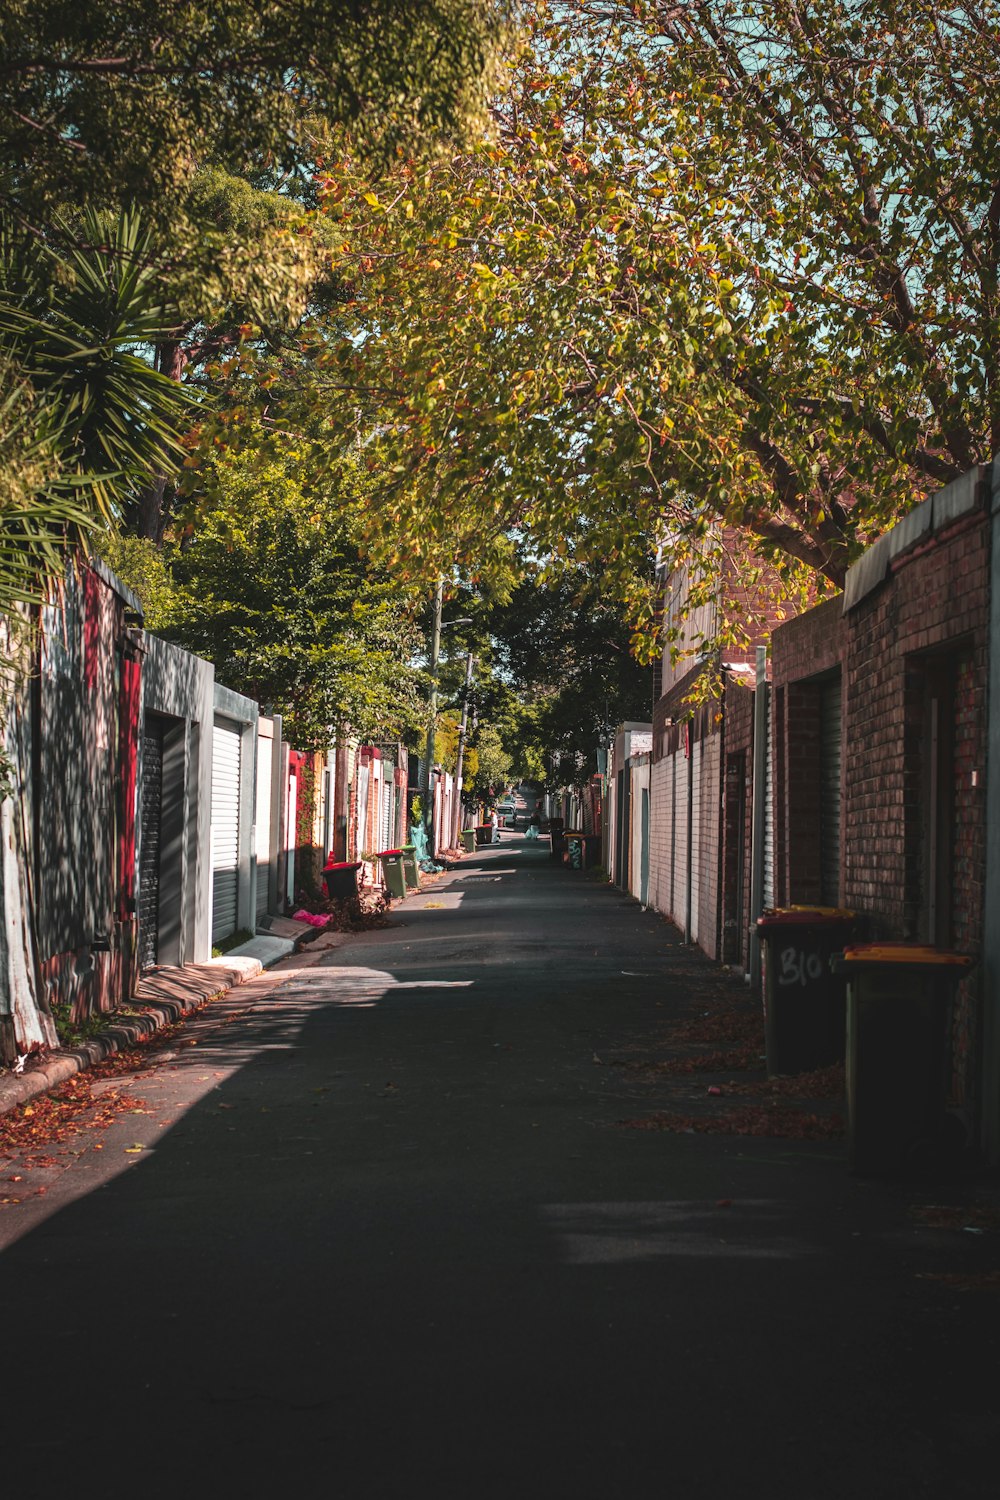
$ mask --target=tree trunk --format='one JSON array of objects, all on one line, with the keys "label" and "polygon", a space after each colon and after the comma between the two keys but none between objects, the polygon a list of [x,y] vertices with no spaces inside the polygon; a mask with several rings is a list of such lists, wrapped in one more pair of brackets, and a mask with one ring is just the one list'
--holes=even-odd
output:
[{"label": "tree trunk", "polygon": [[[165,475],[155,475],[142,491],[138,499],[136,530],[138,536],[153,541],[157,547],[162,545],[166,525],[168,481]],[[180,382],[187,361],[183,346],[177,341],[156,346],[156,367],[172,379]]]}]

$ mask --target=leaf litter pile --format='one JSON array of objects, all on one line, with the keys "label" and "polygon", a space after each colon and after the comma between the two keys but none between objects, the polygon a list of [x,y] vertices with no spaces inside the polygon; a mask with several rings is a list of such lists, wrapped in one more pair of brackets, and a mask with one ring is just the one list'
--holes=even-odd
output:
[{"label": "leaf litter pile", "polygon": [[672,1048],[685,1048],[683,1052],[655,1060],[647,1058],[631,1059],[615,1064],[640,1072],[679,1074],[706,1072],[744,1071],[759,1067],[764,1050],[763,1023],[759,1012],[730,1007],[724,1010],[679,1023],[671,1028],[664,1042]]},{"label": "leaf litter pile", "polygon": [[[844,1100],[844,1071],[842,1063],[800,1075],[768,1078],[764,1073],[764,1036],[762,1007],[747,1000],[743,988],[724,986],[707,998],[712,1008],[697,1016],[678,1020],[659,1038],[656,1057],[635,1055],[636,1050],[646,1053],[649,1045],[631,1049],[633,1055],[612,1064],[627,1069],[638,1081],[663,1082],[674,1077],[680,1089],[686,1087],[685,1102],[692,1100],[691,1086],[701,1074],[709,1084],[697,1098],[697,1110],[668,1108],[618,1121],[620,1129],[695,1134],[725,1134],[819,1141],[841,1139],[846,1129],[843,1114],[829,1106]],[[761,1102],[726,1106],[720,1102],[730,1096],[757,1097]],[[733,1078],[733,1074],[757,1074],[753,1077]]]},{"label": "leaf litter pile", "polygon": [[[220,1014],[211,1008],[222,992],[203,996],[176,1019],[134,1039],[134,1045],[120,1048],[104,1059],[49,1092],[0,1115],[0,1206],[15,1206],[28,1197],[45,1194],[46,1186],[20,1188],[26,1172],[59,1166],[59,1157],[81,1154],[68,1145],[86,1132],[105,1130],[124,1115],[148,1113],[145,1100],[133,1094],[127,1085],[119,1086],[112,1081],[119,1077],[139,1078],[149,1076],[164,1051],[172,1044],[184,1048],[197,1047],[199,1037],[188,1034],[192,1022],[209,1011],[213,1031],[243,1018],[250,1007],[238,1004]],[[118,1019],[116,1012],[107,1015],[109,1026]],[[4,1174],[4,1167],[15,1163],[15,1171]],[[103,1142],[96,1142],[91,1149],[103,1151]]]},{"label": "leaf litter pile", "polygon": [[[78,1073],[50,1092],[0,1115],[0,1168],[16,1160],[18,1171],[0,1180],[0,1206],[12,1206],[21,1202],[23,1173],[57,1166],[65,1146],[89,1131],[105,1130],[126,1114],[146,1113],[145,1101],[135,1096],[128,1087],[107,1082],[117,1076],[140,1074],[150,1060],[144,1052],[128,1050],[115,1055],[85,1073]],[[45,1192],[44,1186],[33,1190],[33,1194]]]},{"label": "leaf litter pile", "polygon": [[665,1111],[656,1112],[650,1115],[619,1121],[621,1128],[640,1130],[660,1130],[675,1133],[726,1134],[804,1140],[825,1140],[842,1138],[845,1124],[840,1114],[821,1115],[775,1103],[761,1106],[748,1106],[715,1114],[695,1116]]}]

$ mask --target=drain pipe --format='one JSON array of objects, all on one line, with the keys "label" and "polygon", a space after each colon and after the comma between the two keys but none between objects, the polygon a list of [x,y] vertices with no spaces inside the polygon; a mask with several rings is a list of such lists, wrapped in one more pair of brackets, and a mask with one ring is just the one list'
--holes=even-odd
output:
[{"label": "drain pipe", "polygon": [[756,650],[756,678],[755,682],[751,853],[750,922],[748,965],[748,976],[751,992],[758,996],[761,988],[761,961],[759,940],[756,923],[763,910],[766,810],[765,796],[767,737],[767,646],[758,646]]}]

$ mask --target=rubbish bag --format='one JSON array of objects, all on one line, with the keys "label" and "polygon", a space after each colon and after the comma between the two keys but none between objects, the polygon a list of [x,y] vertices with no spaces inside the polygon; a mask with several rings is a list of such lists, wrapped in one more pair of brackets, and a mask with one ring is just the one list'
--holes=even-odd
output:
[{"label": "rubbish bag", "polygon": [[416,860],[420,870],[426,873],[440,873],[445,867],[434,862],[429,855],[426,832],[422,824],[418,823],[410,826],[410,842],[414,847]]}]

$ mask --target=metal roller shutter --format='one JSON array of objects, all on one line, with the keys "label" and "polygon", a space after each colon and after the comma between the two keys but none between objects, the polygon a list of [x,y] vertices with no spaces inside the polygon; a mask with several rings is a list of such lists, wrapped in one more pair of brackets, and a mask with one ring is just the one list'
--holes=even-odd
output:
[{"label": "metal roller shutter", "polygon": [[692,882],[691,901],[691,937],[693,942],[698,942],[702,863],[701,850],[701,790],[703,747],[702,741],[696,740],[693,745],[691,758],[692,790],[692,807],[691,836],[692,840],[691,859]]},{"label": "metal roller shutter", "polygon": [[329,769],[324,769],[321,780],[321,809],[322,849],[324,860],[332,854],[332,810],[331,787],[331,773]]},{"label": "metal roller shutter", "polygon": [[293,771],[288,775],[286,808],[285,897],[289,908],[295,908],[296,885],[297,817],[297,775]]},{"label": "metal roller shutter", "polygon": [[652,793],[652,811],[657,827],[657,843],[655,847],[654,877],[652,877],[652,899],[659,913],[670,909],[670,848],[669,839],[673,831],[673,765],[665,756],[654,769],[655,781]]},{"label": "metal roller shutter", "polygon": [[258,753],[256,799],[256,913],[259,920],[267,915],[269,903],[269,886],[271,835],[271,811],[273,752],[273,740],[262,736],[258,740]]},{"label": "metal roller shutter", "polygon": [[641,815],[642,837],[642,854],[640,868],[640,886],[639,899],[644,908],[649,905],[650,875],[650,846],[651,838],[650,815],[650,789],[644,787],[642,791],[642,810]]},{"label": "metal roller shutter", "polygon": [[[382,786],[382,794],[381,840],[380,849],[384,850],[393,847],[392,788],[391,782],[384,782]],[[442,842],[445,846],[449,841],[446,830],[442,830]]]},{"label": "metal roller shutter", "polygon": [[766,739],[765,762],[765,879],[763,891],[763,903],[767,906],[774,906],[774,764],[774,695],[769,684],[763,690],[768,696],[768,735]]},{"label": "metal roller shutter", "polygon": [[666,916],[671,916],[673,911],[674,869],[675,778],[675,757],[667,756],[664,762],[664,770],[662,783],[664,804],[663,858],[664,866],[661,878],[661,902],[660,909]]},{"label": "metal roller shutter", "polygon": [[626,864],[629,844],[629,834],[628,821],[629,817],[627,771],[623,769],[617,772],[616,833],[616,848],[614,872],[614,883],[620,887],[627,888],[627,868]]},{"label": "metal roller shutter", "polygon": [[138,905],[139,931],[139,963],[143,970],[156,966],[158,951],[159,906],[164,727],[162,722],[154,717],[146,717],[143,735]]},{"label": "metal roller shutter", "polygon": [[689,769],[689,762],[683,751],[679,750],[673,757],[675,765],[673,851],[674,857],[673,904],[672,919],[683,930],[685,924],[688,880],[687,847],[687,796]]},{"label": "metal roller shutter", "polygon": [[235,931],[237,923],[238,895],[240,769],[241,759],[241,730],[219,719],[214,724],[212,763],[212,815],[211,830],[213,903],[212,908],[212,942],[217,943]]},{"label": "metal roller shutter", "polygon": [[836,906],[839,902],[841,853],[841,766],[842,744],[841,683],[839,676],[820,687],[820,855],[821,901],[823,905]]},{"label": "metal roller shutter", "polygon": [[361,858],[372,851],[368,842],[369,819],[368,815],[369,795],[369,767],[366,762],[358,766],[357,779],[357,839],[358,851],[357,858]]}]

